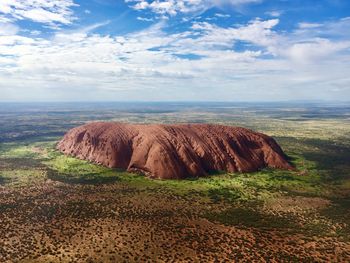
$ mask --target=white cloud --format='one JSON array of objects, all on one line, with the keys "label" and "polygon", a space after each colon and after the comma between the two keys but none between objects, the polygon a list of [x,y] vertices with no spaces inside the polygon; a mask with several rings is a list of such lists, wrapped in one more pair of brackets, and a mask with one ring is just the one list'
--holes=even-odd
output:
[{"label": "white cloud", "polygon": [[280,17],[283,13],[283,11],[282,11],[272,10],[274,11],[269,11],[264,13],[272,17]]},{"label": "white cloud", "polygon": [[[16,36],[8,37],[0,37],[0,54],[6,56],[6,61],[0,62],[7,65],[0,72],[0,88],[12,86],[17,89],[23,89],[23,82],[26,87],[57,89],[64,91],[84,87],[102,91],[129,91],[135,89],[140,89],[168,87],[174,88],[179,85],[185,86],[189,83],[197,87],[201,85],[203,78],[208,80],[207,86],[218,78],[223,78],[223,84],[227,81],[222,77],[227,73],[226,69],[211,75],[210,73],[218,62],[227,67],[233,63],[246,63],[259,56],[259,52],[247,52],[239,53],[232,51],[223,51],[214,47],[208,50],[210,40],[204,31],[201,39],[209,43],[196,46],[194,41],[200,42],[201,40],[193,40],[191,31],[178,34],[167,34],[162,31],[163,24],[159,23],[146,30],[120,37],[102,36],[84,31],[68,33],[57,33],[52,40]],[[201,54],[206,58],[199,61],[192,61],[186,58],[182,59],[173,54],[182,54],[185,52]]]},{"label": "white cloud", "polygon": [[327,39],[323,39],[319,38],[321,39],[316,39],[312,41],[296,43],[293,43],[290,47],[285,50],[281,50],[281,54],[284,54],[292,59],[292,61],[299,63],[308,63],[316,61],[320,61],[328,58],[333,55],[337,54],[339,52],[350,48],[350,41],[333,42]]},{"label": "white cloud", "polygon": [[[30,37],[18,36],[14,30],[11,35],[0,36],[0,88],[3,99],[13,96],[34,96],[39,93],[56,98],[68,98],[73,95],[72,101],[82,98],[103,99],[130,99],[188,99],[195,98],[217,100],[283,99],[288,98],[324,98],[341,91],[345,93],[350,85],[348,74],[350,67],[349,40],[332,40],[308,35],[293,32],[282,33],[275,30],[279,19],[253,20],[248,23],[225,28],[205,22],[194,23],[191,29],[178,33],[167,33],[165,29],[166,25],[164,21],[139,32],[117,36],[95,34],[93,30],[108,23],[101,23],[72,32],[59,32],[51,40],[34,36]],[[335,22],[331,22],[333,28],[338,27]],[[245,44],[238,51],[237,45]],[[324,27],[328,28],[330,23],[325,23]]]},{"label": "white cloud", "polygon": [[137,20],[149,22],[155,21],[151,18],[141,17],[137,17]]},{"label": "white cloud", "polygon": [[13,21],[11,19],[6,17],[2,15],[0,15],[0,22],[3,23],[9,23]]},{"label": "white cloud", "polygon": [[322,26],[322,24],[318,23],[312,23],[302,22],[298,24],[299,28],[304,29],[317,28]]},{"label": "white cloud", "polygon": [[29,32],[31,33],[30,34],[34,36],[40,35],[42,32],[38,30],[33,30]]},{"label": "white cloud", "polygon": [[4,14],[7,19],[19,20],[28,19],[39,23],[56,24],[54,23],[65,24],[69,24],[75,19],[73,14],[72,7],[77,6],[72,0],[0,0],[0,13]]},{"label": "white cloud", "polygon": [[0,36],[13,35],[17,34],[17,33],[19,30],[18,26],[17,26],[13,24],[8,23],[4,23],[0,21]]},{"label": "white cloud", "polygon": [[216,12],[215,17],[223,18],[227,18],[232,17],[228,14],[217,13]]},{"label": "white cloud", "polygon": [[315,38],[321,35],[325,35],[330,38],[345,39],[349,39],[350,33],[350,17],[346,17],[339,20],[334,21],[327,21],[323,23],[316,23],[302,22],[298,24],[298,27],[293,34],[301,39],[311,38]]},{"label": "white cloud", "polygon": [[145,0],[125,0],[125,2],[130,4],[133,9],[138,10],[150,10],[157,14],[174,16],[180,13],[188,13],[192,12],[205,11],[205,10],[215,6],[223,8],[228,5],[237,6],[252,3],[258,3],[262,0],[153,0],[149,1]]},{"label": "white cloud", "polygon": [[201,2],[208,2],[213,4],[217,6],[232,5],[236,6],[248,4],[253,3],[259,3],[263,1],[264,0],[204,0]]},{"label": "white cloud", "polygon": [[273,31],[271,29],[278,24],[279,20],[277,19],[273,19],[264,21],[258,20],[254,20],[245,25],[237,27],[224,28],[205,22],[197,22],[192,25],[192,29],[201,31],[202,37],[198,39],[197,44],[203,43],[207,45],[209,44],[228,48],[233,46],[236,41],[244,41],[249,43],[267,48],[271,51],[272,53],[275,47],[275,44],[278,40],[279,36]]}]

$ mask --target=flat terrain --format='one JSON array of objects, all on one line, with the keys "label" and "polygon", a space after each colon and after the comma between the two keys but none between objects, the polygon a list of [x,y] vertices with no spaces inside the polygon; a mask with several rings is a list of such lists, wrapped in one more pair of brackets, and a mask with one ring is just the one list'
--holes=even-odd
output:
[{"label": "flat terrain", "polygon": [[[0,262],[350,262],[350,109],[347,105],[306,104],[241,104],[217,103],[149,104],[143,103],[69,104],[0,104]],[[118,121],[138,123],[170,123],[179,122],[216,123],[246,127],[273,136],[289,156],[296,167],[296,171],[264,170],[254,173],[216,174],[203,178],[193,178],[185,180],[153,180],[114,169],[110,169],[62,155],[55,150],[56,143],[69,128],[91,121],[97,120]]]}]

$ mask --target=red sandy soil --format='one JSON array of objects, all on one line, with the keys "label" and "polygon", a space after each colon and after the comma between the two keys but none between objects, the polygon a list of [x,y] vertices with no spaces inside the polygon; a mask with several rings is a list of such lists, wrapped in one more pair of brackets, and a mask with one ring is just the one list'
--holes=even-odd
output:
[{"label": "red sandy soil", "polygon": [[179,196],[161,191],[151,191],[145,188],[134,188],[125,184],[93,185],[70,185],[48,180],[35,186],[12,189],[0,186],[0,205],[1,209],[0,226],[0,262],[8,263],[17,262],[176,262],[350,262],[350,243],[333,237],[308,236],[295,229],[260,229],[251,227],[227,226],[201,217],[204,210],[217,211],[228,208],[223,204],[216,204],[198,197]]},{"label": "red sandy soil", "polygon": [[155,124],[150,125],[103,122],[95,122],[71,129],[58,144],[57,148],[64,153],[110,167],[124,169],[130,172],[138,172],[153,178],[174,179],[203,176],[213,171],[242,172],[251,172],[267,167],[285,169],[292,169],[286,158],[286,156],[274,139],[266,135],[243,128],[219,125],[199,124],[179,124],[175,125]]}]

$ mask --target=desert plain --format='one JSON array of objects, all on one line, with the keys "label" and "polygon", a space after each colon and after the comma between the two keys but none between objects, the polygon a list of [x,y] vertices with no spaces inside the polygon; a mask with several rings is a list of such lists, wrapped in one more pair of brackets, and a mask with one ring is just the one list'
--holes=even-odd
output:
[{"label": "desert plain", "polygon": [[[350,262],[350,109],[347,105],[327,104],[276,103],[267,105],[231,103],[110,103],[87,105],[83,103],[31,104],[11,104],[1,103],[0,111],[0,262]],[[217,172],[204,177],[192,177],[180,180],[166,180],[152,179],[122,170],[105,167],[64,155],[56,150],[57,143],[69,129],[92,121],[114,121],[130,123],[204,123],[240,126],[264,133],[274,138],[289,157],[295,170],[264,169],[251,173],[235,173]]]}]

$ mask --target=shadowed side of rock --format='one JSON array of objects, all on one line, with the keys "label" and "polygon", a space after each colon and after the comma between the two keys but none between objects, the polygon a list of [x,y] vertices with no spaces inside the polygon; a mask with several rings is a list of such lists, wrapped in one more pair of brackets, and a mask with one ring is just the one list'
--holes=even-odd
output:
[{"label": "shadowed side of rock", "polygon": [[160,178],[165,179],[204,176],[213,171],[242,172],[252,172],[267,167],[283,169],[293,169],[288,162],[285,154],[272,137],[243,128],[219,125],[201,124],[187,124],[169,125],[153,124],[149,125],[143,124],[133,124],[102,122],[95,122],[74,128],[67,132],[63,139],[58,143],[57,148],[64,153],[113,168],[121,168],[131,172],[141,173],[153,178]]}]

